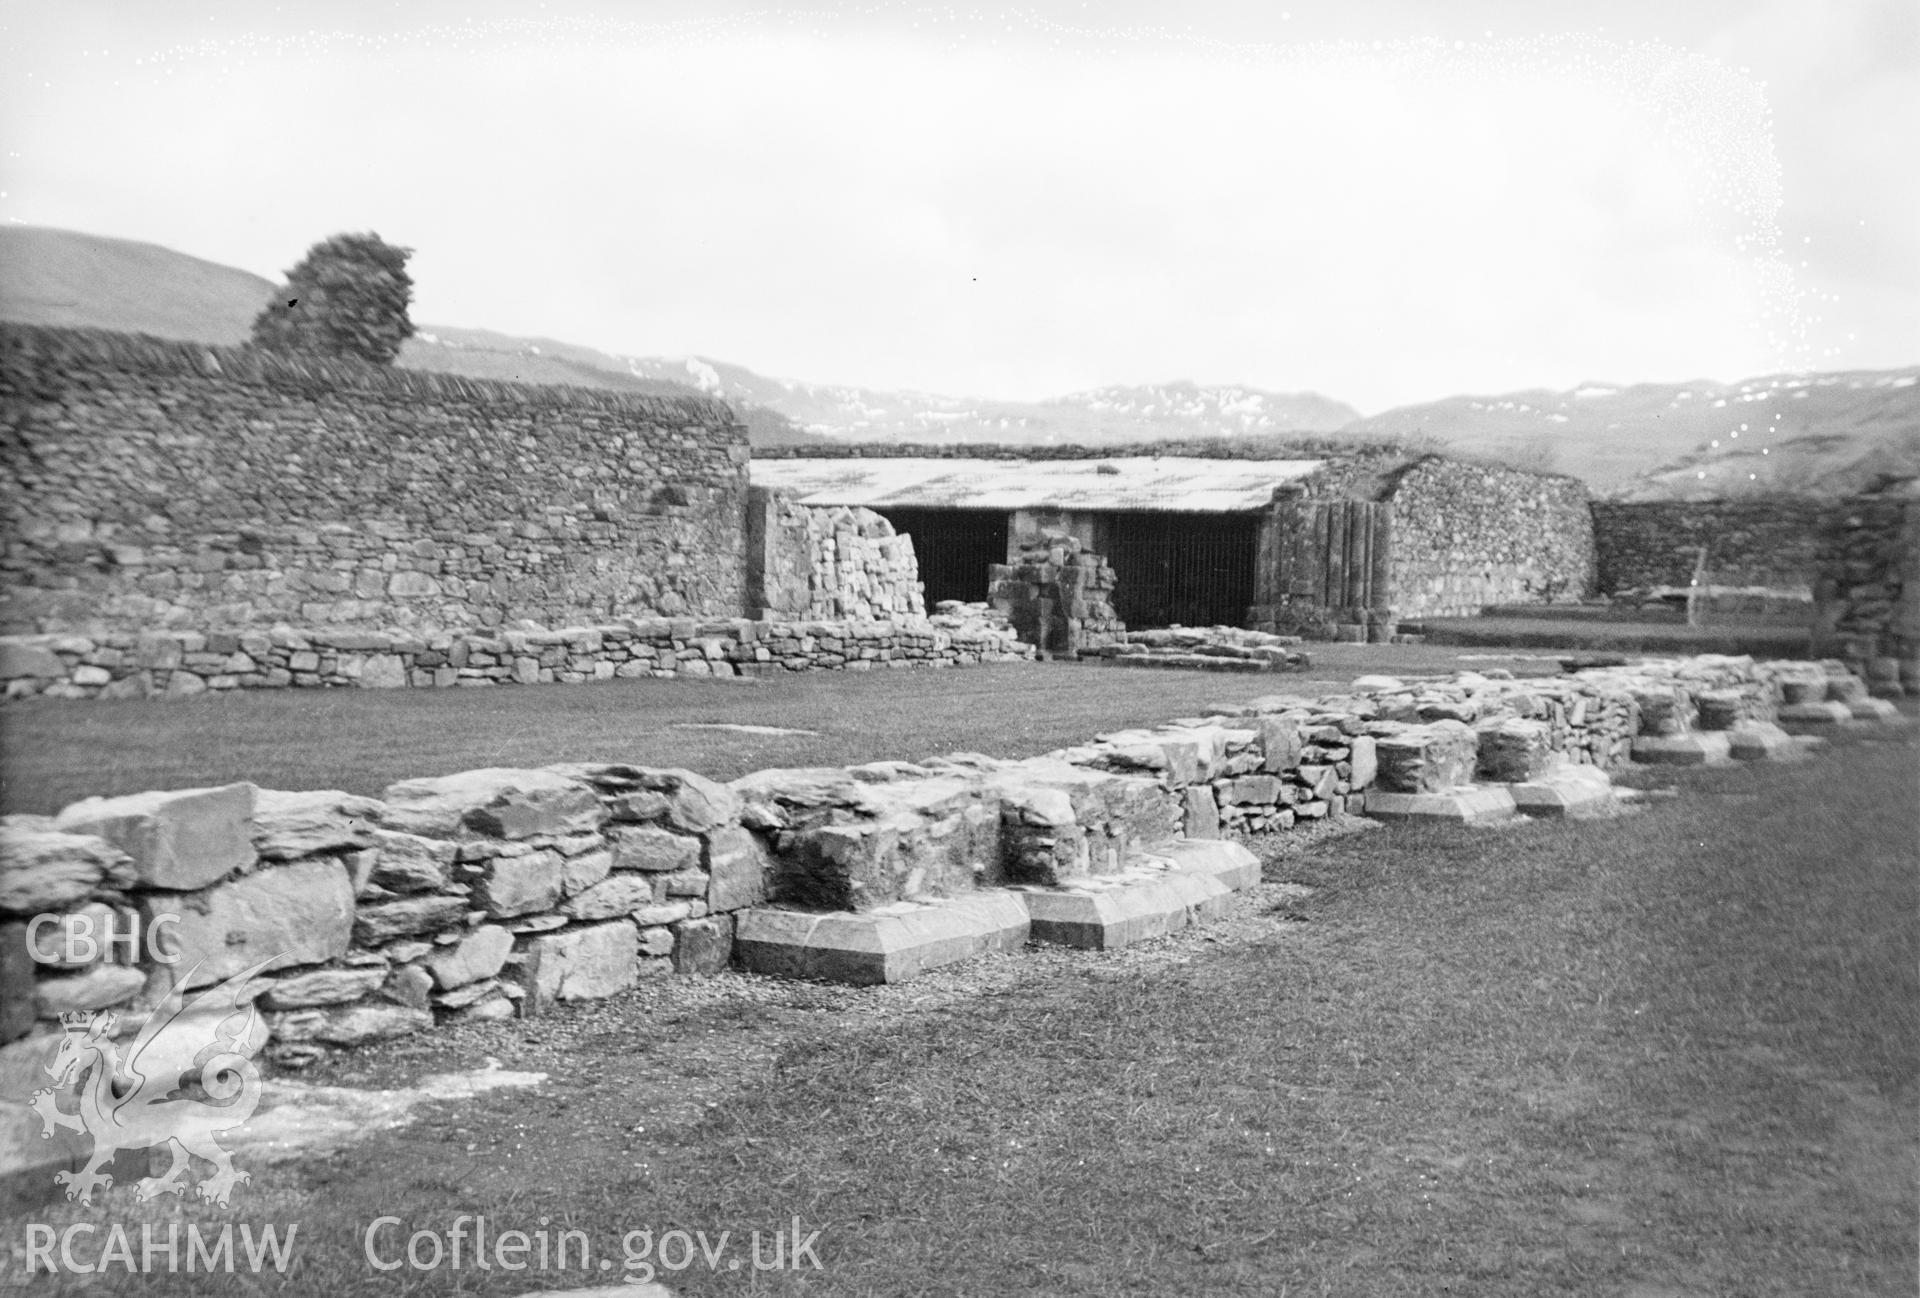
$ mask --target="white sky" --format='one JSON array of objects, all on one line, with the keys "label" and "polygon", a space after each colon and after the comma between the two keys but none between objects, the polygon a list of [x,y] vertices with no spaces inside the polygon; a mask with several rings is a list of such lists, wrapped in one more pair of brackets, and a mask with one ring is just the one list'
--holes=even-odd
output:
[{"label": "white sky", "polygon": [[649,3],[67,2],[0,5],[0,219],[152,241],[276,278],[318,237],[361,228],[415,248],[416,320],[538,334],[633,354],[704,354],[784,377],[1016,399],[1179,377],[1326,393],[1368,411],[1464,391],[1914,364],[1920,343],[1920,5],[1910,0],[1386,0],[1084,4],[1066,0],[1011,9],[879,3],[852,8]]}]

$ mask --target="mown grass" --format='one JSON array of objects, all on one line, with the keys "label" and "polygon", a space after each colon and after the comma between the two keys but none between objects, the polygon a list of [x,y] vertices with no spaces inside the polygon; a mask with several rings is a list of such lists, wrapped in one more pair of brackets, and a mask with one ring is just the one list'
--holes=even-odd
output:
[{"label": "mown grass", "polygon": [[1435,645],[1553,648],[1652,654],[1747,654],[1763,658],[1805,658],[1809,655],[1810,635],[1807,626],[1723,620],[1699,627],[1662,621],[1603,621],[1571,614],[1557,618],[1546,616],[1427,619],[1411,625]]},{"label": "mown grass", "polygon": [[[677,1293],[946,1294],[1911,1294],[1916,1281],[1920,932],[1916,745],[1907,734],[1890,743],[1845,738],[1826,761],[1797,766],[1635,774],[1635,783],[1679,783],[1682,795],[1620,820],[1489,829],[1393,826],[1278,857],[1235,921],[1173,940],[1157,963],[1094,955],[1046,964],[991,994],[869,1024],[843,1013],[776,1016],[756,1002],[674,1023],[651,1016],[646,991],[550,1019],[498,1025],[459,1036],[461,1050],[540,1060],[558,1074],[540,1093],[479,1098],[392,1136],[264,1175],[244,1218],[303,1221],[303,1258],[285,1293],[512,1293],[612,1277],[468,1271],[373,1276],[361,1255],[361,1230],[381,1213],[444,1233],[458,1214],[579,1224],[616,1257],[624,1229],[751,1230],[798,1218],[821,1235],[818,1273],[662,1273]],[[391,1046],[355,1066],[392,1069],[444,1043]],[[726,1043],[778,1028],[785,1044],[770,1057],[730,1051]],[[179,1277],[124,1285],[124,1292],[227,1292]],[[116,1190],[117,1220],[178,1211],[136,1207]],[[666,1118],[689,1095],[700,1118]]]},{"label": "mown grass", "polygon": [[[1213,704],[1277,692],[1325,692],[1365,670],[1454,670],[1458,652],[1419,646],[1316,646],[1313,674],[1220,675],[1054,663],[854,673],[794,673],[761,680],[642,680],[468,690],[244,692],[179,701],[25,701],[0,708],[0,810],[48,814],[81,797],[246,781],[281,789],[337,788],[372,796],[396,780],[492,766],[531,767],[555,762],[604,760],[690,768],[726,780],[766,767],[919,759],[961,749],[1020,758],[1085,740],[1095,733],[1195,713]],[[678,728],[684,723],[754,724],[811,732],[786,736]],[[1553,662],[1520,660],[1517,670],[1554,670]]]}]

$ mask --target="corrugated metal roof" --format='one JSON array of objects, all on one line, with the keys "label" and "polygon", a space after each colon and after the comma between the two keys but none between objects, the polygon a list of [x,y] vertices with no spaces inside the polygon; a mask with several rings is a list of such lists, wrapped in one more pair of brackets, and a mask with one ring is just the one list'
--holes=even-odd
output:
[{"label": "corrugated metal roof", "polygon": [[1092,510],[1225,513],[1258,510],[1268,505],[1277,486],[1308,476],[1324,462],[1315,460],[1236,460],[1184,457],[1120,457],[1098,460],[1046,460],[882,458],[753,460],[750,469],[753,485],[793,492],[802,504],[886,507],[935,507],[1004,510],[1043,508]]}]

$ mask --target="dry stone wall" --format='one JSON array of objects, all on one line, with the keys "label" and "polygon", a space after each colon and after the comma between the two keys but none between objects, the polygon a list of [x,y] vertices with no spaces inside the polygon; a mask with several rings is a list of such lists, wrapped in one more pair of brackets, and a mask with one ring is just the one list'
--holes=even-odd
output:
[{"label": "dry stone wall", "polygon": [[1911,494],[1856,498],[1830,510],[1819,533],[1820,552],[1815,594],[1814,652],[1843,658],[1878,688],[1903,687],[1906,693],[1920,694],[1920,497]]},{"label": "dry stone wall", "polygon": [[776,617],[821,620],[904,620],[924,617],[927,612],[911,537],[897,534],[889,520],[863,507],[804,507],[786,493],[755,487],[750,493],[748,527],[750,604]]},{"label": "dry stone wall", "polygon": [[[1371,792],[1420,794],[1474,778],[1528,779],[1556,761],[1603,767],[1624,763],[1636,742],[1767,722],[1783,702],[1864,696],[1864,686],[1837,664],[1756,664],[1745,658],[1695,658],[1523,680],[1466,673],[1438,682],[1360,679],[1349,694],[1311,699],[1282,694],[1016,762],[963,754],[923,762],[757,772],[725,786],[684,770],[581,763],[402,780],[374,799],[337,791],[274,792],[246,784],[81,801],[51,817],[7,816],[0,833],[0,1080],[25,1078],[58,1033],[58,1015],[117,1008],[129,1033],[172,983],[152,944],[198,987],[273,958],[255,984],[276,1059],[295,1065],[336,1049],[477,1018],[536,1015],[557,1004],[608,997],[648,977],[711,972],[729,964],[739,913],[764,904],[870,913],[992,886],[1051,887],[1123,872],[1137,853],[1174,840],[1270,831],[1363,809]],[[60,940],[69,920],[92,933],[141,931],[139,942],[79,951]],[[0,1136],[38,1135],[37,1115],[0,1092]]]},{"label": "dry stone wall", "polygon": [[489,633],[398,634],[376,631],[268,629],[251,631],[114,633],[0,637],[0,683],[6,697],[98,698],[189,697],[238,689],[313,688],[438,688],[563,683],[636,677],[745,676],[804,670],[863,670],[1026,660],[1035,652],[1008,627],[987,619],[948,616],[884,622],[777,622],[748,620],[638,619],[615,624],[548,630],[532,626]]},{"label": "dry stone wall", "polygon": [[736,617],[745,613],[746,432],[723,403],[480,380],[109,333],[0,324],[0,455],[12,486],[0,515],[0,630],[15,632],[211,631],[289,625],[420,631],[495,627],[523,617],[553,624],[634,616]]},{"label": "dry stone wall", "polygon": [[1597,557],[1597,591],[1607,595],[1664,587],[1687,587],[1693,579],[1701,548],[1707,549],[1707,577],[1715,586],[1804,588],[1812,582],[1819,566],[1822,532],[1833,507],[1829,503],[1803,499],[1738,501],[1593,502],[1591,506]]},{"label": "dry stone wall", "polygon": [[1393,506],[1389,604],[1396,618],[1477,616],[1486,605],[1579,599],[1593,589],[1595,569],[1594,527],[1584,486],[1573,478],[1518,472],[1435,457],[1425,457],[1392,474],[1380,498]]}]

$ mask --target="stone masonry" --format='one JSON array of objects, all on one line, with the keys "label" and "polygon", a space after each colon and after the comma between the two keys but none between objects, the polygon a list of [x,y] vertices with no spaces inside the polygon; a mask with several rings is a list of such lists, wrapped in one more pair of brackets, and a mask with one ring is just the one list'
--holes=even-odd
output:
[{"label": "stone masonry", "polygon": [[637,616],[737,617],[745,613],[746,432],[725,405],[701,398],[654,398],[594,389],[498,382],[85,330],[0,324],[0,456],[13,487],[0,507],[0,631],[99,634],[301,626],[421,632],[497,627],[520,617],[561,624]]}]

